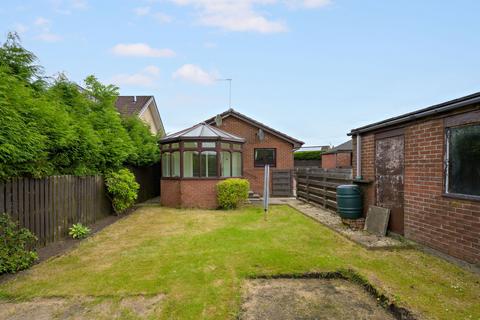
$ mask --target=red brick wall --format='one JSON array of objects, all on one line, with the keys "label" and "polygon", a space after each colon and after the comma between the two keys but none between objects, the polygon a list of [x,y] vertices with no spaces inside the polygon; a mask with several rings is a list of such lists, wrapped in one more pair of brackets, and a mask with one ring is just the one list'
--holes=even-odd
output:
[{"label": "red brick wall", "polygon": [[[363,180],[374,181],[375,177],[374,164],[374,154],[375,150],[374,139],[374,134],[367,134],[362,137],[361,160],[362,176]],[[368,205],[375,205],[375,194],[374,183],[368,184],[360,184],[363,192],[364,215],[365,217],[368,210]],[[355,136],[352,141],[353,154],[352,157],[353,176],[356,177],[357,173],[356,158],[356,153],[357,143]]]},{"label": "red brick wall", "polygon": [[336,154],[332,153],[330,154],[326,154],[322,155],[322,168],[327,169],[331,169],[336,168]]},{"label": "red brick wall", "polygon": [[[409,124],[405,129],[405,164],[404,187],[404,211],[405,237],[471,263],[480,264],[480,202],[448,198],[442,195],[444,188],[444,170],[443,166],[445,137],[443,119],[431,119]],[[369,134],[362,137],[362,174],[364,179],[374,179],[374,134]],[[364,207],[375,203],[374,185],[372,182],[366,189]],[[353,142],[353,159],[354,175],[356,175],[356,138]]]},{"label": "red brick wall", "polygon": [[216,191],[216,184],[221,180],[184,179],[186,180],[161,179],[161,186],[162,190],[161,197],[161,204],[165,206],[172,207],[194,208],[213,209],[217,208]]},{"label": "red brick wall", "polygon": [[254,167],[254,148],[276,148],[276,167],[271,169],[294,169],[293,148],[292,144],[269,133],[265,132],[265,139],[260,142],[257,136],[258,129],[250,124],[235,117],[230,116],[222,120],[222,125],[218,128],[244,138],[246,139],[243,150],[243,176],[250,181],[251,190],[261,195],[263,194],[263,168],[258,168]]}]

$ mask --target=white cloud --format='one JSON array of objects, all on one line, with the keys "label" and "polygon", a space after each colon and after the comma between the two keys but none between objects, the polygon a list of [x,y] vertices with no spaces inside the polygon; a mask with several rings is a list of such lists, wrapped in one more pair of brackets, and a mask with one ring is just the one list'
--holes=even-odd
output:
[{"label": "white cloud", "polygon": [[56,42],[61,40],[63,38],[59,35],[54,33],[50,30],[51,28],[51,21],[47,19],[42,17],[38,17],[33,23],[36,28],[38,33],[36,37],[38,39],[45,42]]},{"label": "white cloud", "polygon": [[312,9],[324,7],[328,5],[333,1],[329,0],[286,0],[286,4],[292,7],[297,7],[309,9]]},{"label": "white cloud", "polygon": [[130,74],[124,73],[118,74],[113,76],[110,80],[113,84],[120,86],[125,85],[131,86],[148,87],[152,87],[158,82],[158,78],[160,74],[160,70],[157,66],[149,65],[142,70],[136,73]]},{"label": "white cloud", "polygon": [[173,79],[181,79],[186,81],[204,85],[209,85],[213,83],[218,77],[216,73],[212,72],[208,72],[204,70],[200,67],[192,64],[185,64],[175,71],[172,75]]},{"label": "white cloud", "polygon": [[84,10],[88,9],[89,6],[87,1],[85,0],[50,0],[51,6],[52,4],[53,9],[56,13],[65,15],[69,15],[74,11]]},{"label": "white cloud", "polygon": [[137,15],[142,16],[148,15],[150,12],[150,7],[138,7],[134,9],[134,13]]},{"label": "white cloud", "polygon": [[169,0],[180,6],[190,5],[196,8],[198,12],[198,22],[203,25],[207,26],[216,27],[230,31],[250,31],[264,33],[274,33],[287,31],[288,29],[284,22],[280,21],[270,20],[260,13],[255,10],[254,6],[259,5],[266,5],[275,3],[275,0],[244,0],[240,1],[228,0]]},{"label": "white cloud", "polygon": [[29,27],[21,23],[16,23],[13,27],[14,31],[21,35],[22,34],[26,33],[28,31]]},{"label": "white cloud", "polygon": [[116,55],[125,56],[148,57],[171,57],[175,56],[175,52],[170,49],[158,49],[150,47],[148,44],[142,43],[133,43],[131,44],[117,44],[112,48],[112,52]]}]

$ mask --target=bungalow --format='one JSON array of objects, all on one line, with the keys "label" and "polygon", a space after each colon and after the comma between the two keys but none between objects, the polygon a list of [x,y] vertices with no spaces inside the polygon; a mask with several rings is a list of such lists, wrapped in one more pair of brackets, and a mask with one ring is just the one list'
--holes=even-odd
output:
[{"label": "bungalow", "polygon": [[351,130],[353,146],[353,168],[357,183],[363,186],[365,210],[372,204],[392,209],[388,228],[391,232],[403,235],[407,238],[452,256],[479,265],[480,259],[480,92],[474,94]]},{"label": "bungalow", "polygon": [[[192,127],[167,136],[161,140],[162,158],[161,201],[163,205],[171,206],[213,208],[217,207],[215,187],[219,180],[231,177],[242,177],[249,180],[252,192],[262,195],[263,189],[263,169],[266,164],[272,166],[272,177],[270,182],[272,187],[272,195],[290,195],[292,191],[292,172],[294,168],[293,150],[300,148],[303,142],[291,137],[242,114],[230,108],[225,112]],[[282,176],[278,183],[273,183],[277,174]]]},{"label": "bungalow", "polygon": [[155,101],[154,96],[118,96],[115,104],[118,111],[122,116],[131,116],[136,115],[147,124],[150,128],[151,132],[155,135],[164,136],[165,134],[163,123],[161,118]]}]

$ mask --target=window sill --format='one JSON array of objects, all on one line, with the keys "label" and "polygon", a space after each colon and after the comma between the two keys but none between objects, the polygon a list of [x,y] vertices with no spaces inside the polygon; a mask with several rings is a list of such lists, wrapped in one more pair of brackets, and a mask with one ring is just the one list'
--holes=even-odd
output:
[{"label": "window sill", "polygon": [[475,201],[480,202],[480,196],[471,195],[467,195],[451,193],[443,193],[442,196],[448,198],[464,200]]}]

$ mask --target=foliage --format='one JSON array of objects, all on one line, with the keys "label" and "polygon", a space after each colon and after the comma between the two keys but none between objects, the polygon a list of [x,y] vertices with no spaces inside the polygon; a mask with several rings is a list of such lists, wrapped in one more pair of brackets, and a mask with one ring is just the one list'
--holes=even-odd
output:
[{"label": "foliage", "polygon": [[18,227],[18,223],[14,222],[7,214],[4,213],[0,215],[0,274],[5,273],[14,273],[21,270],[26,269],[32,265],[34,261],[38,259],[38,255],[34,250],[30,250],[38,239],[27,229]]},{"label": "foliage", "polygon": [[57,174],[72,174],[76,175],[99,174],[112,170],[118,170],[126,164],[145,165],[158,161],[158,151],[153,150],[156,140],[149,131],[145,130],[137,123],[131,126],[130,122],[123,122],[114,105],[119,89],[111,85],[103,85],[93,76],[86,77],[84,84],[85,88],[81,88],[61,74],[55,80],[45,78],[35,56],[20,45],[18,35],[10,33],[4,45],[0,47],[0,181],[15,176],[41,177]]},{"label": "foliage", "polygon": [[130,154],[128,160],[127,158],[128,163],[138,166],[147,166],[159,161],[160,157],[160,151],[157,137],[151,134],[150,130],[147,124],[146,124],[136,116],[122,118],[122,122],[133,144],[134,150]]},{"label": "foliage", "polygon": [[88,236],[88,234],[92,231],[87,227],[80,223],[75,223],[77,224],[73,224],[72,227],[69,228],[69,235],[74,239],[82,239]]},{"label": "foliage", "polygon": [[135,176],[130,170],[126,169],[120,169],[120,170],[107,173],[105,177],[106,184],[108,192],[112,199],[112,204],[114,209],[117,214],[122,212],[133,205],[138,196],[139,184],[135,180]]},{"label": "foliage", "polygon": [[220,208],[227,209],[232,209],[236,208],[246,200],[247,200],[250,187],[248,180],[244,179],[234,178],[229,179],[217,183],[217,198]]},{"label": "foliage", "polygon": [[294,159],[297,160],[321,160],[321,156],[323,152],[324,151],[298,151],[294,153]]}]

